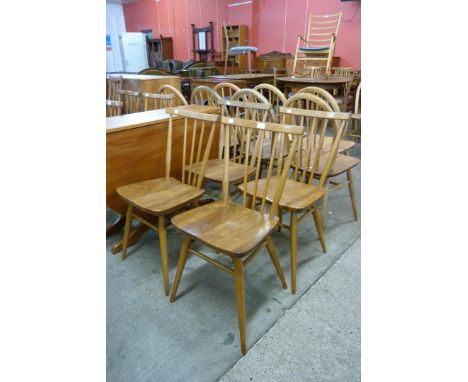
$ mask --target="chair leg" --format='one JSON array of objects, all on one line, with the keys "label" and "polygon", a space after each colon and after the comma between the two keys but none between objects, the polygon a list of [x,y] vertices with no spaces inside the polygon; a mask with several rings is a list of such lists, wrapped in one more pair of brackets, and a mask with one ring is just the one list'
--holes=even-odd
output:
[{"label": "chair leg", "polygon": [[168,269],[168,262],[167,239],[167,234],[165,222],[165,216],[159,216],[158,221],[158,229],[160,245],[160,250],[162,267],[163,279],[164,287],[166,296],[170,295],[169,294],[169,290]]},{"label": "chair leg", "polygon": [[247,57],[248,62],[248,66],[249,76],[253,75],[251,73],[251,56],[250,52],[248,52]]},{"label": "chair leg", "polygon": [[246,322],[245,303],[244,280],[243,267],[243,263],[241,259],[235,257],[234,262],[234,274],[236,294],[236,299],[238,315],[239,327],[241,344],[241,348],[242,354],[246,354]]},{"label": "chair leg", "polygon": [[176,274],[174,281],[170,298],[170,302],[172,303],[174,302],[177,291],[186,262],[188,251],[189,246],[192,239],[189,236],[185,236],[183,242],[182,247],[180,253],[177,267]]},{"label": "chair leg", "polygon": [[122,261],[126,259],[126,254],[131,226],[132,220],[132,212],[134,207],[133,206],[129,204],[127,209],[125,225],[124,234],[124,238],[122,246],[121,259]]},{"label": "chair leg", "polygon": [[316,227],[321,245],[322,247],[323,253],[327,253],[327,248],[324,236],[323,226],[322,221],[321,214],[318,212],[317,205],[313,205],[312,213]]},{"label": "chair leg", "polygon": [[326,183],[324,189],[325,190],[325,194],[323,198],[322,199],[322,209],[321,207],[322,221],[323,225],[325,225],[328,214],[328,202],[329,186],[329,182],[327,178]]},{"label": "chair leg", "polygon": [[226,51],[225,63],[224,74],[225,76],[227,73],[227,68],[229,55],[228,55]]},{"label": "chair leg", "polygon": [[282,208],[278,206],[278,213],[279,221],[278,228],[278,232],[281,232],[281,225],[283,221],[283,213]]},{"label": "chair leg", "polygon": [[347,172],[348,186],[350,194],[354,218],[357,222],[358,219],[358,216],[355,198],[354,184],[352,175],[352,171],[350,168]]},{"label": "chair leg", "polygon": [[270,236],[267,236],[266,240],[267,250],[269,254],[277,272],[279,278],[284,289],[287,289],[287,285],[282,268],[277,255],[275,247],[272,240]]},{"label": "chair leg", "polygon": [[297,214],[296,210],[291,212],[290,231],[290,240],[291,262],[291,288],[292,294],[296,294],[296,281],[297,259]]}]

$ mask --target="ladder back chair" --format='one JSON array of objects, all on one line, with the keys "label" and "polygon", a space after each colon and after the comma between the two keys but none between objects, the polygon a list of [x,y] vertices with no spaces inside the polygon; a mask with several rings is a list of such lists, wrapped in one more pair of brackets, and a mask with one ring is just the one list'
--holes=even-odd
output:
[{"label": "ladder back chair", "polygon": [[106,97],[107,100],[116,101],[121,101],[121,98],[119,92],[118,94],[118,90],[122,89],[122,76],[109,76],[106,76],[107,93]]},{"label": "ladder back chair", "polygon": [[[292,295],[296,293],[297,264],[297,231],[298,223],[311,213],[314,220],[323,252],[327,251],[322,222],[317,203],[325,196],[325,183],[328,173],[333,166],[338,150],[339,143],[351,115],[343,113],[334,113],[327,103],[316,96],[309,94],[300,94],[295,97],[313,102],[317,105],[316,110],[299,109],[295,108],[294,100],[288,100],[287,104],[280,107],[282,123],[300,126],[304,128],[305,134],[301,136],[290,167],[280,156],[277,163],[277,175],[270,180],[261,179],[258,185],[253,182],[240,186],[241,191],[252,197],[257,191],[262,195],[267,195],[267,201],[272,204],[280,181],[280,174],[290,169],[278,206],[279,223],[278,228],[284,228],[290,230],[291,282]],[[332,129],[331,121],[337,122],[338,128],[331,149],[327,152],[323,151],[325,134]],[[283,212],[290,213],[290,225],[283,223]],[[320,167],[322,171],[319,181],[314,183],[314,176]]]},{"label": "ladder back chair", "polygon": [[123,114],[129,114],[139,112],[141,111],[140,101],[140,97],[141,93],[140,92],[121,89],[117,91],[120,96],[123,103]]},{"label": "ladder back chair", "polygon": [[[328,213],[328,197],[330,192],[348,185],[350,197],[354,218],[356,221],[358,217],[357,207],[355,198],[354,183],[352,173],[352,169],[360,163],[359,159],[349,155],[348,151],[355,143],[351,141],[346,141],[340,138],[339,149],[346,149],[341,153],[337,153],[334,165],[327,173],[325,184],[325,194],[322,203],[322,220],[325,225]],[[316,109],[315,106],[305,102],[307,93],[302,93],[298,92],[288,100],[288,107],[292,107],[306,111],[311,109]],[[330,152],[331,141],[336,136],[337,132],[336,122],[332,121],[333,131],[333,138],[328,137],[324,137],[324,143],[322,147],[323,152]],[[339,182],[332,179],[346,172],[347,180]],[[317,177],[321,177],[323,169],[322,164],[313,176]],[[343,136],[347,133],[348,124],[346,124]],[[331,110],[339,113],[339,107],[338,110]],[[353,144],[350,148],[349,142]]]},{"label": "ladder back chair", "polygon": [[158,93],[163,94],[174,94],[175,98],[173,102],[174,102],[174,106],[178,106],[187,105],[189,104],[183,95],[178,89],[171,85],[165,85],[161,86],[158,92]]},{"label": "ladder back chair", "polygon": [[[161,259],[165,294],[169,296],[168,263],[166,218],[186,208],[197,206],[197,201],[203,196],[202,181],[215,133],[215,129],[219,127],[220,115],[199,113],[187,110],[174,108],[167,108],[167,112],[170,116],[168,130],[165,169],[165,177],[148,180],[124,186],[117,188],[117,192],[122,199],[128,203],[121,259],[125,261],[132,218],[156,231],[159,235]],[[178,116],[184,118],[184,126],[182,156],[182,179],[178,180],[171,176],[172,148],[172,132],[173,118]],[[187,170],[197,165],[199,166],[197,174]],[[155,223],[146,218],[146,214],[154,217]],[[144,218],[141,213],[145,214]]]},{"label": "ladder back chair", "polygon": [[[303,133],[303,127],[261,122],[223,116],[222,123],[225,149],[223,183],[223,199],[180,214],[172,219],[174,226],[185,234],[180,254],[170,300],[174,301],[185,265],[188,253],[194,254],[230,274],[234,277],[241,348],[242,353],[246,354],[246,322],[244,280],[244,268],[261,250],[265,245],[284,289],[288,287],[272,240],[270,235],[280,221],[275,214],[286,180],[293,154]],[[230,153],[229,132],[230,126],[243,131],[242,135],[245,139],[245,144],[254,147],[255,156],[260,155],[260,149],[266,133],[274,134],[275,143],[279,141],[283,143],[291,137],[290,149],[285,161],[284,170],[281,174],[276,193],[273,198],[269,212],[266,209],[266,194],[262,194],[256,186],[252,201],[259,195],[261,207],[257,210],[255,204],[247,200],[247,194],[244,192],[241,204],[234,203],[231,199],[229,188],[231,177],[229,162],[237,159]],[[191,242],[200,242],[221,254],[229,256],[233,261],[233,269],[191,247]],[[244,170],[242,182],[245,186],[249,180],[249,168],[255,166],[255,177],[254,184],[258,185],[260,177],[260,169],[259,162],[245,155],[242,165]],[[270,165],[266,180],[267,184],[272,178],[272,166]],[[275,149],[271,154],[271,164],[275,156]]]},{"label": "ladder back chair", "polygon": [[122,115],[122,111],[123,103],[119,101],[107,100],[106,101],[106,117],[110,117]]},{"label": "ladder back chair", "polygon": [[234,74],[235,57],[239,55],[243,55],[247,54],[248,68],[249,74],[251,74],[251,54],[253,57],[254,67],[254,71],[256,71],[256,56],[257,48],[252,46],[238,46],[230,47],[230,38],[228,30],[229,26],[225,21],[223,24],[223,28],[226,47],[225,56],[225,62],[224,75],[228,74],[227,73],[227,67],[229,58],[233,57],[232,64],[232,74]]},{"label": "ladder back chair", "polygon": [[[295,74],[298,61],[304,61],[304,68],[307,68],[307,61],[313,61],[315,62],[320,61],[324,62],[326,77],[330,76],[331,72],[331,66],[337,37],[342,15],[342,11],[338,13],[329,15],[310,15],[308,26],[306,39],[299,33],[298,37],[294,63],[292,73]],[[301,46],[301,42],[305,42],[305,46]]]},{"label": "ladder back chair", "polygon": [[164,109],[168,107],[175,106],[174,104],[175,94],[169,94],[147,93],[142,93],[141,97],[143,98],[144,103],[143,108],[144,106],[144,111],[160,109]]}]

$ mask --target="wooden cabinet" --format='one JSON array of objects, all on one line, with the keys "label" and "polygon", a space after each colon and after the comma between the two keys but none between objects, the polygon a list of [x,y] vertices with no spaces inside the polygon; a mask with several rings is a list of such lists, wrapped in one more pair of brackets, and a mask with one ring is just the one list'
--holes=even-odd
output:
[{"label": "wooden cabinet", "polygon": [[[244,46],[248,45],[248,29],[246,25],[227,25],[227,30],[229,41],[229,48],[232,48],[236,46]],[[240,72],[247,70],[248,64],[247,60],[248,56],[246,55],[236,55],[235,58],[237,67]],[[226,38],[223,27],[221,25],[222,46],[222,59],[224,63],[226,52]],[[232,56],[230,59],[233,60]]]},{"label": "wooden cabinet", "polygon": [[173,53],[173,42],[172,37],[164,37],[160,34],[160,38],[153,39],[147,38],[146,40],[147,44],[148,60],[148,66],[152,67],[156,66],[156,61],[162,61],[174,58]]}]

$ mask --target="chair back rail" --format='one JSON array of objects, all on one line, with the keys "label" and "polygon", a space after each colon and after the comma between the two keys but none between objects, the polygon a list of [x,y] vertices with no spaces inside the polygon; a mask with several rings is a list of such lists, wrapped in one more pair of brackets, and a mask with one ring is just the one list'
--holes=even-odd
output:
[{"label": "chair back rail", "polygon": [[163,109],[169,107],[176,106],[174,105],[175,95],[173,94],[147,93],[142,93],[141,96],[144,102],[144,111],[159,109]]},{"label": "chair back rail", "polygon": [[123,114],[128,114],[138,112],[140,111],[140,99],[141,93],[136,91],[135,91],[120,89],[117,91],[120,96],[121,96],[121,100],[123,103],[123,110],[124,110]]},{"label": "chair back rail", "polygon": [[107,100],[117,101],[121,101],[121,98],[119,93],[118,92],[122,87],[122,76],[114,76],[108,75],[107,77],[106,75],[107,93]]},{"label": "chair back rail", "polygon": [[178,89],[171,85],[166,84],[166,85],[161,86],[158,92],[158,93],[163,94],[174,94],[175,97],[173,106],[189,105],[188,104],[188,103],[184,96],[182,94]]},{"label": "chair back rail", "polygon": [[121,115],[122,113],[123,102],[111,100],[106,100],[106,117],[111,117]]}]

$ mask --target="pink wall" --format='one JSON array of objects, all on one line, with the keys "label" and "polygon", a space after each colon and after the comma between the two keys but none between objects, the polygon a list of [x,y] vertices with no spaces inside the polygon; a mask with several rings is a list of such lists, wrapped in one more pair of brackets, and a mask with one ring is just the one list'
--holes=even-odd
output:
[{"label": "pink wall", "polygon": [[[209,21],[213,21],[215,30],[214,37],[214,43],[216,51],[220,52],[221,40],[221,28],[223,20],[233,24],[243,24],[248,26],[249,44],[258,47],[260,54],[274,50],[294,53],[297,41],[297,33],[305,34],[307,15],[311,13],[318,14],[328,14],[343,11],[343,17],[337,41],[336,55],[341,57],[341,66],[351,66],[357,69],[361,67],[360,27],[361,21],[360,2],[342,2],[338,0],[253,0],[253,3],[231,7],[227,5],[245,1],[241,0],[141,0],[138,2],[124,5],[124,12],[127,32],[152,29],[155,36],[161,34],[173,37],[175,58],[181,60],[192,58],[192,45],[191,22],[197,26],[207,26]],[[344,22],[351,19],[357,10],[356,17],[350,22]]]}]

